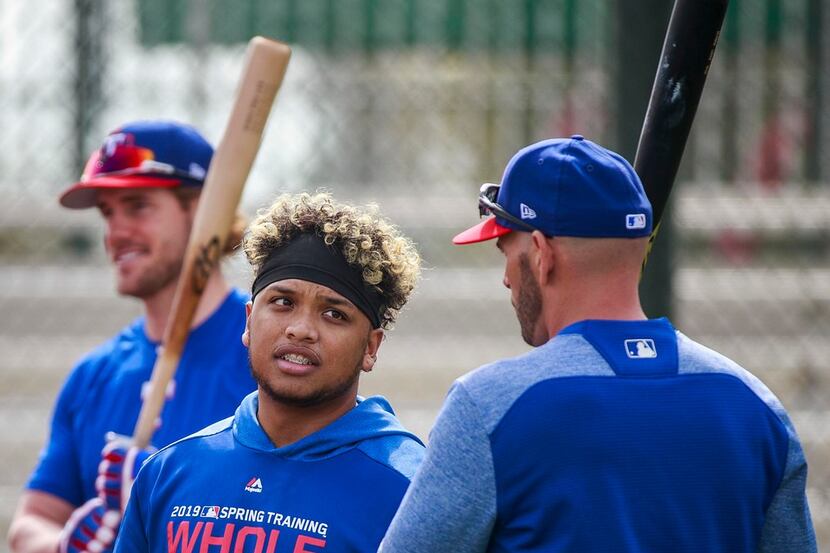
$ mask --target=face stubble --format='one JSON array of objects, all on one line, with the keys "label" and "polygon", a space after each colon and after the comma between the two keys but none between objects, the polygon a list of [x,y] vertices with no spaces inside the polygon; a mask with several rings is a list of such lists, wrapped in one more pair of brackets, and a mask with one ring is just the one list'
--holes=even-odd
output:
[{"label": "face stubble", "polygon": [[540,346],[535,339],[535,330],[541,315],[542,309],[541,289],[533,276],[527,253],[522,253],[519,257],[520,283],[518,290],[518,297],[514,307],[521,330],[521,334],[524,341],[531,346]]},{"label": "face stubble", "polygon": [[165,288],[175,285],[181,273],[190,233],[192,229],[192,219],[194,211],[194,203],[186,206],[175,199],[176,217],[181,216],[182,220],[168,220],[167,224],[160,228],[156,228],[156,236],[161,238],[152,247],[156,252],[156,257],[137,274],[117,277],[116,288],[119,294],[144,300],[152,297]]},{"label": "face stubble", "polygon": [[[362,353],[353,364],[354,369],[339,379],[321,386],[307,393],[293,392],[288,389],[279,389],[269,381],[268,368],[262,369],[256,368],[250,346],[248,352],[249,366],[251,374],[261,390],[274,402],[295,407],[312,407],[324,404],[342,396],[354,388],[362,370]],[[250,343],[254,344],[254,338],[249,328]],[[367,336],[365,347],[368,341]]]},{"label": "face stubble", "polygon": [[153,296],[161,290],[175,283],[179,277],[183,264],[184,249],[178,248],[174,249],[164,248],[160,258],[150,266],[132,283],[119,283],[119,294],[142,299]]}]

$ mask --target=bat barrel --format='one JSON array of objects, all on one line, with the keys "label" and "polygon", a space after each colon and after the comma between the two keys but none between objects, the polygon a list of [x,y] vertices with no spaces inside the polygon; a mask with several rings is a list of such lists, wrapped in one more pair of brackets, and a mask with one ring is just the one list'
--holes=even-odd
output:
[{"label": "bat barrel", "polygon": [[677,0],[673,8],[637,150],[634,167],[641,179],[654,211],[655,227],[660,223],[679,166],[692,123],[694,119],[727,8],[728,0]]},{"label": "bat barrel", "polygon": [[261,37],[256,37],[249,41],[245,64],[236,94],[236,98],[222,138],[218,145],[210,165],[199,201],[175,294],[163,337],[163,350],[154,367],[149,387],[133,435],[134,442],[141,447],[147,446],[155,429],[155,423],[163,408],[165,391],[177,368],[199,301],[209,278],[218,263],[246,181],[258,151],[264,128],[277,92],[283,80],[291,52],[287,45]]}]

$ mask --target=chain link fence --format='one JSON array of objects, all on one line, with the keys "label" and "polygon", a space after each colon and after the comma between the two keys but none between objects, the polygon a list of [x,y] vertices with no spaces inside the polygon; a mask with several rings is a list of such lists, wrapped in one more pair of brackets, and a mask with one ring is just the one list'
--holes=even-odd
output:
[{"label": "chain link fence", "polygon": [[[501,257],[488,247],[452,249],[450,236],[476,219],[475,195],[481,181],[497,182],[506,161],[520,147],[541,138],[577,132],[616,148],[627,109],[616,100],[627,74],[615,52],[638,33],[619,31],[614,23],[629,6],[622,0],[296,0],[227,2],[202,0],[75,0],[71,2],[0,2],[0,399],[4,424],[0,429],[0,526],[7,528],[16,500],[46,436],[53,398],[71,366],[82,354],[141,312],[138,302],[116,296],[101,245],[102,228],[97,213],[62,210],[56,195],[77,177],[87,155],[109,130],[131,119],[165,117],[191,122],[215,144],[226,122],[247,38],[257,32],[290,42],[295,52],[242,204],[249,216],[280,192],[326,188],[343,200],[373,201],[418,242],[427,263],[424,281],[382,349],[378,369],[363,380],[363,393],[387,394],[408,426],[425,438],[451,380],[480,364],[525,351],[501,279]],[[732,0],[673,199],[671,307],[677,328],[737,360],[767,383],[792,414],[810,461],[809,496],[823,551],[830,551],[830,205],[828,142],[830,127],[830,45],[821,30],[830,30],[830,10],[818,0]],[[247,288],[250,277],[243,259],[233,258],[225,268],[235,283]]]}]

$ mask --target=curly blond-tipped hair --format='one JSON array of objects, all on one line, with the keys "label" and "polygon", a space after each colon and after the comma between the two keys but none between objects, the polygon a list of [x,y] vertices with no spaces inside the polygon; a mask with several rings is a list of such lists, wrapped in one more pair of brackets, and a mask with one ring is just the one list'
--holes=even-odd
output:
[{"label": "curly blond-tipped hair", "polygon": [[406,302],[418,279],[420,272],[420,256],[411,240],[400,234],[397,228],[379,215],[377,206],[371,205],[360,208],[336,202],[329,193],[282,195],[269,207],[259,211],[243,239],[242,246],[256,276],[272,251],[291,241],[297,234],[313,232],[322,237],[326,244],[340,249],[348,263],[361,268],[364,281],[383,295],[385,308],[381,315],[381,328],[389,328]]}]

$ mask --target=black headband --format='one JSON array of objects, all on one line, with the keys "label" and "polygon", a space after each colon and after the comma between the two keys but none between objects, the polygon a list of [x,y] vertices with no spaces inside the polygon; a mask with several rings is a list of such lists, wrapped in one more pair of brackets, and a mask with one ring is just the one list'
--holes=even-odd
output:
[{"label": "black headband", "polygon": [[381,324],[381,316],[385,308],[382,294],[363,280],[361,269],[349,264],[341,251],[326,244],[322,238],[313,233],[302,233],[286,244],[272,251],[262,266],[253,283],[252,290],[252,298],[269,285],[280,280],[291,279],[298,279],[316,283],[332,289],[350,301],[367,316],[373,328],[379,328]]}]

